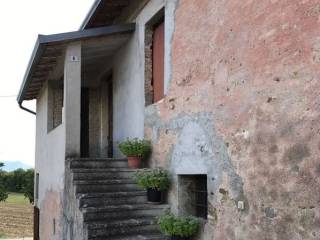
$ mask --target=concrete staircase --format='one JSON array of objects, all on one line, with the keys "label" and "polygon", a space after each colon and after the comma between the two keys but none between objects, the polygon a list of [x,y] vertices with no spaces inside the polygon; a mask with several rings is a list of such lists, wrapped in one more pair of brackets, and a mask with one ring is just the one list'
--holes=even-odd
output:
[{"label": "concrete staircase", "polygon": [[146,194],[135,182],[133,178],[134,170],[127,168],[127,159],[101,159],[84,158],[80,159],[71,159],[70,166],[74,191],[76,195],[76,200],[82,216],[85,235],[88,240],[160,240],[167,239],[159,232],[159,228],[156,222],[156,217],[162,215],[169,209],[168,205],[153,205],[147,203]]}]

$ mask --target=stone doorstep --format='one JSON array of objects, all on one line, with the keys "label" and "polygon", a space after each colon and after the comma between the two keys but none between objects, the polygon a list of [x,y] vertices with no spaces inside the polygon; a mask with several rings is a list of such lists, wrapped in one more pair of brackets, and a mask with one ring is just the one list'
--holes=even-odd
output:
[{"label": "stone doorstep", "polygon": [[31,237],[27,237],[25,238],[9,238],[11,239],[4,238],[0,238],[0,240],[33,240],[33,238]]}]

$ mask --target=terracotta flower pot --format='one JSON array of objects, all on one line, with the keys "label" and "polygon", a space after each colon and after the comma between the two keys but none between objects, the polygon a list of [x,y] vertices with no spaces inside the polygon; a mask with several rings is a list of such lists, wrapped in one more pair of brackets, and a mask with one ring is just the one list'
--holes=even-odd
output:
[{"label": "terracotta flower pot", "polygon": [[141,157],[133,156],[129,156],[127,157],[128,159],[128,167],[134,169],[140,168],[141,166]]}]

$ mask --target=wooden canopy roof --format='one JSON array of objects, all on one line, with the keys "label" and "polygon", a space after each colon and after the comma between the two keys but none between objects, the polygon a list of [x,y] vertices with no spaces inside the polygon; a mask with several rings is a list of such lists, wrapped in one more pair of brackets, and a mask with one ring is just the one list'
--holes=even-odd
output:
[{"label": "wooden canopy roof", "polygon": [[[65,48],[70,42],[82,41],[84,46],[86,46],[85,52],[89,54],[94,53],[92,46],[93,44],[101,49],[104,49],[107,54],[112,54],[127,39],[135,29],[135,24],[126,24],[124,25],[112,25],[114,26],[95,28],[58,34],[48,35],[39,35],[31,57],[18,95],[17,100],[20,105],[25,100],[31,100],[36,98],[43,84],[47,79],[52,70],[57,66],[59,58],[64,54]],[[100,39],[101,41],[96,41]]]}]

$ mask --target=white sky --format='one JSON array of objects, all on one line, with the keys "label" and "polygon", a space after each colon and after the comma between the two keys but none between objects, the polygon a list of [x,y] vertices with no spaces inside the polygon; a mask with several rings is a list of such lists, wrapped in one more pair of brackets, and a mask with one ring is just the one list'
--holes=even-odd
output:
[{"label": "white sky", "polygon": [[[35,116],[20,109],[16,101],[16,97],[1,97],[2,96],[8,96],[17,95],[25,71],[38,34],[50,34],[78,30],[82,22],[94,1],[94,0],[13,0],[8,1],[0,0],[0,160],[1,161],[21,161],[34,167],[35,138]],[[30,103],[26,102],[23,104],[30,107]]]}]

